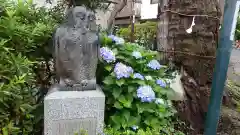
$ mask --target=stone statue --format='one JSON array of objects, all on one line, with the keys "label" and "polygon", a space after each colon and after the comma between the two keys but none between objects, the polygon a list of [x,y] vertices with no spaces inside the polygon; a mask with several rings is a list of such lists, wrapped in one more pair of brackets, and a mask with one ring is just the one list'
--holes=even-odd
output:
[{"label": "stone statue", "polygon": [[98,53],[99,49],[98,40],[96,20],[94,13],[86,8],[82,6],[77,6],[70,9],[67,13],[65,22],[57,29],[54,38],[54,52],[55,66],[57,77],[59,80],[59,85],[67,88],[71,88],[68,90],[74,90],[75,88],[78,90],[96,90],[96,71],[98,59]]}]

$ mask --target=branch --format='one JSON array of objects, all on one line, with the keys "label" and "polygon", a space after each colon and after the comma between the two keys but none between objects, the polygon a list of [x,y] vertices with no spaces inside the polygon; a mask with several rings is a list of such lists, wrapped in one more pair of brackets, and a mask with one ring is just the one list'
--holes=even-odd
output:
[{"label": "branch", "polygon": [[118,13],[122,11],[122,10],[127,4],[127,0],[121,0],[121,2],[119,4],[115,5],[115,7],[113,11],[112,11],[108,21],[108,31],[109,33],[111,29],[114,21]]}]

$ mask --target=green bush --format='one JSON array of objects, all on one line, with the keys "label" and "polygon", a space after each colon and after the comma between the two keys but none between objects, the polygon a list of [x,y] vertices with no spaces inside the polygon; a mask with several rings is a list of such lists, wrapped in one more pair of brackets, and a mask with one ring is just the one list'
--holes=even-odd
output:
[{"label": "green bush", "polygon": [[106,128],[105,131],[104,135],[184,135],[183,133],[179,131],[175,131],[172,127],[168,128],[170,127],[162,127],[162,131],[164,131],[160,133],[158,130],[147,128],[146,130],[140,129],[136,131],[130,130],[122,131],[118,131],[112,128]]},{"label": "green bush", "polygon": [[[138,43],[140,45],[144,45],[148,48],[153,49],[155,44],[156,39],[157,27],[157,22],[148,22],[140,24],[135,24],[134,38],[136,43]],[[131,26],[127,27],[129,28],[120,28],[118,32],[116,33],[121,37],[123,37],[126,41],[130,41],[131,33]]]},{"label": "green bush", "polygon": [[106,96],[106,112],[105,124],[108,125],[117,131],[138,130],[146,131],[148,129],[163,134],[166,132],[172,134],[175,132],[173,126],[173,117],[176,112],[171,103],[167,98],[168,94],[172,94],[172,89],[169,88],[168,80],[174,77],[167,72],[167,67],[159,64],[155,59],[158,53],[144,48],[144,47],[131,43],[124,43],[123,39],[113,36],[108,37],[104,36],[101,39],[102,48],[100,49],[101,61],[99,68],[102,72],[100,82],[103,81],[103,90]]},{"label": "green bush", "polygon": [[20,0],[14,3],[7,0],[0,0],[0,7],[5,10],[2,11],[0,19],[0,64],[0,134],[7,135],[34,135],[41,134],[43,127],[43,98],[50,84],[50,80],[53,78],[49,64],[52,55],[47,52],[52,32],[58,21],[53,19],[50,13],[43,8],[36,8],[31,2],[31,0],[24,2]]},{"label": "green bush", "polygon": [[240,16],[238,16],[237,21],[235,33],[235,40],[240,40]]}]

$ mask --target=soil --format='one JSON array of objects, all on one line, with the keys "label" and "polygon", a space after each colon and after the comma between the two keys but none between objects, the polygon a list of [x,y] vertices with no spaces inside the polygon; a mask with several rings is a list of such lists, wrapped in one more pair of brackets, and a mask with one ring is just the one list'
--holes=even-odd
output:
[{"label": "soil", "polygon": [[222,109],[221,117],[219,122],[218,135],[240,135],[240,113],[234,108],[230,108],[223,106]]}]

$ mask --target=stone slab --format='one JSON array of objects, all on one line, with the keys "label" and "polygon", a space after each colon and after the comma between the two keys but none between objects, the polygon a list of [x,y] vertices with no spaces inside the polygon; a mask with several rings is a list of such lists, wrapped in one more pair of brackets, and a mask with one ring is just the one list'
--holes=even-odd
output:
[{"label": "stone slab", "polygon": [[74,133],[81,131],[79,130],[84,130],[88,131],[88,135],[97,135],[103,133],[104,123],[104,116],[105,98],[104,94],[98,86],[97,90],[87,91],[56,91],[49,94],[45,97],[44,104],[44,135],[74,135]]}]

